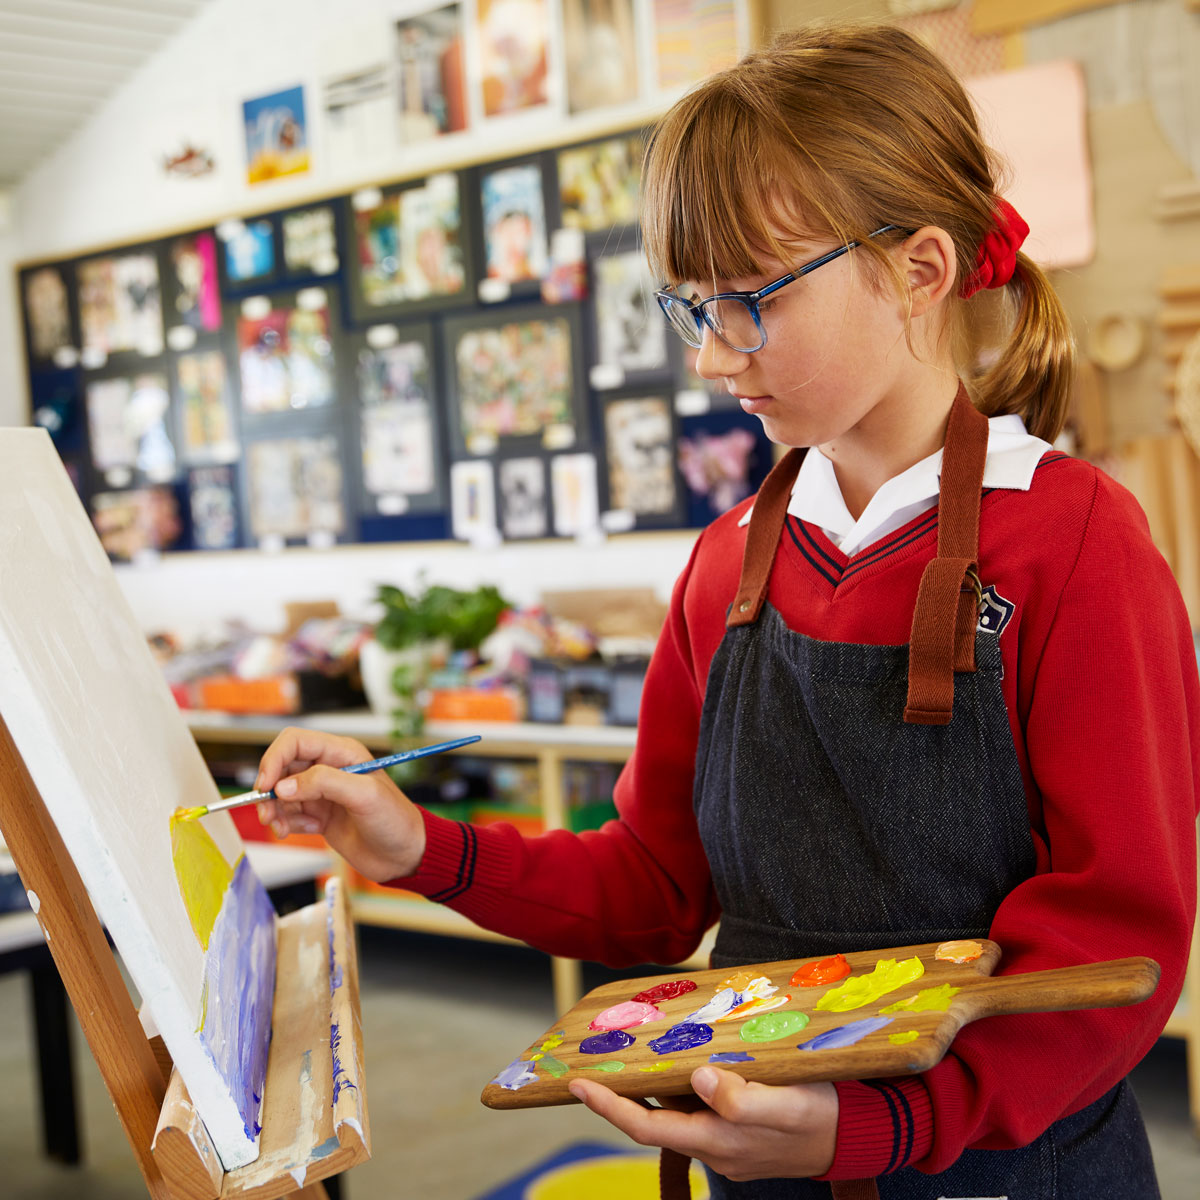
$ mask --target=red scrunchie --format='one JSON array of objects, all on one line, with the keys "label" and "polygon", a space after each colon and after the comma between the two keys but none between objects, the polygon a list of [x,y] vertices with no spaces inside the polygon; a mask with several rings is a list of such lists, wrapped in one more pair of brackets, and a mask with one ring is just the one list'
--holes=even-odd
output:
[{"label": "red scrunchie", "polygon": [[960,286],[959,295],[965,300],[981,289],[1002,287],[1010,281],[1015,270],[1017,253],[1029,232],[1029,226],[1008,201],[1000,198],[997,202],[993,227],[985,236],[979,250],[974,268]]}]

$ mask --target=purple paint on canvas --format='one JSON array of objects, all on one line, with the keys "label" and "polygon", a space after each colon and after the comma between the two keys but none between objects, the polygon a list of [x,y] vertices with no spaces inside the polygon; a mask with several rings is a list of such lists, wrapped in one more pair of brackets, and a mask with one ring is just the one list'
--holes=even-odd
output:
[{"label": "purple paint on canvas", "polygon": [[535,1081],[536,1075],[533,1063],[518,1059],[509,1064],[491,1082],[507,1090],[515,1091]]},{"label": "purple paint on canvas", "polygon": [[343,1089],[357,1090],[356,1084],[349,1079],[345,1066],[341,1063],[340,1052],[340,1030],[335,1022],[331,1027],[330,1041],[332,1056],[332,1066],[333,1090],[331,1104],[336,1104],[338,1097]]},{"label": "purple paint on canvas", "polygon": [[814,1050],[850,1047],[870,1034],[894,1022],[892,1017],[875,1017],[855,1021],[826,1031],[797,1046],[800,1050]]},{"label": "purple paint on canvas", "polygon": [[727,1052],[715,1053],[711,1055],[708,1061],[715,1064],[726,1063],[742,1063],[756,1061],[753,1056],[744,1051]]},{"label": "purple paint on canvas", "polygon": [[583,1039],[580,1043],[580,1052],[586,1054],[605,1054],[618,1052],[633,1044],[636,1039],[624,1030],[611,1030]]},{"label": "purple paint on canvas", "polygon": [[274,992],[276,943],[275,912],[267,894],[244,855],[238,863],[211,934],[204,967],[207,1002],[201,1039],[226,1083],[242,1117],[247,1138],[254,1138],[259,1130],[260,1100],[263,1090],[271,1032],[271,1014]]},{"label": "purple paint on canvas", "polygon": [[661,1036],[648,1042],[651,1050],[658,1054],[668,1054],[698,1047],[712,1040],[713,1032],[712,1027],[701,1023],[682,1023],[673,1027]]}]

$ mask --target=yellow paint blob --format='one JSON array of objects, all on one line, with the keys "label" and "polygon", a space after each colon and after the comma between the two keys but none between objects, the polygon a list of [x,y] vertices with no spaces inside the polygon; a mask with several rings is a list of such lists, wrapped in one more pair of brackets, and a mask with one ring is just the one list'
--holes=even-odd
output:
[{"label": "yellow paint blob", "polygon": [[944,983],[938,987],[923,989],[915,995],[896,1002],[880,1010],[881,1015],[890,1013],[932,1011],[946,1011],[953,997],[960,989]]},{"label": "yellow paint blob", "polygon": [[670,1061],[660,1061],[649,1065],[643,1066],[639,1068],[640,1071],[650,1073],[665,1071],[673,1067],[674,1063]]},{"label": "yellow paint blob", "polygon": [[564,1042],[565,1038],[565,1033],[561,1032],[557,1032],[548,1036],[541,1045],[541,1050],[547,1053],[554,1050]]},{"label": "yellow paint blob", "polygon": [[845,1012],[862,1007],[897,989],[921,977],[924,973],[924,966],[918,956],[898,962],[893,959],[879,960],[871,974],[862,976],[851,976],[842,983],[826,992],[815,1005],[816,1010],[832,1012]]},{"label": "yellow paint blob", "polygon": [[235,872],[227,862],[212,837],[198,822],[172,816],[170,824],[173,862],[182,898],[194,932],[202,948],[207,949],[212,930]]},{"label": "yellow paint blob", "polygon": [[[614,1196],[626,1200],[656,1200],[659,1195],[659,1155],[624,1154],[589,1159],[564,1165],[546,1172],[527,1185],[523,1194],[526,1200],[611,1200]],[[702,1168],[694,1162],[689,1171],[690,1194],[696,1200],[709,1200],[710,1194],[707,1179]]]},{"label": "yellow paint blob", "polygon": [[913,1030],[902,1032],[889,1035],[889,1041],[893,1044],[898,1045],[902,1045],[910,1043],[916,1040],[919,1036],[918,1031]]},{"label": "yellow paint blob", "polygon": [[731,988],[736,991],[741,992],[746,990],[755,978],[749,971],[741,970],[732,975],[721,984],[721,988]]}]

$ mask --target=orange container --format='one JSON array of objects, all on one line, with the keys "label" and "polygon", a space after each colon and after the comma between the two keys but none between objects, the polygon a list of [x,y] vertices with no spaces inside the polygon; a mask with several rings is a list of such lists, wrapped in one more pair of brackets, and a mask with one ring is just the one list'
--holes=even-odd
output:
[{"label": "orange container", "polygon": [[195,689],[200,708],[236,713],[243,713],[287,715],[298,711],[300,694],[298,681],[292,673],[257,679],[242,679],[232,675],[210,677],[196,681]]},{"label": "orange container", "polygon": [[512,689],[483,689],[460,688],[456,689],[434,689],[425,712],[427,719],[464,721],[468,720],[514,722],[521,719],[522,709],[520,694]]}]

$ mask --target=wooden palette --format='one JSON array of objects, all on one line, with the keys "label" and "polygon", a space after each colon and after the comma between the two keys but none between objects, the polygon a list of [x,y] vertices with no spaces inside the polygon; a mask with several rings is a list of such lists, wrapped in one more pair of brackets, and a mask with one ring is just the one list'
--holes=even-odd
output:
[{"label": "wooden palette", "polygon": [[[845,954],[853,978],[871,975],[880,960],[920,958],[924,975],[862,1006],[836,1013],[814,1008],[823,995],[846,981],[815,987],[793,987],[788,981],[807,960],[782,961],[740,968],[711,969],[678,976],[696,983],[695,991],[654,1003],[663,1017],[627,1030],[635,1042],[609,1054],[582,1053],[580,1043],[598,1032],[588,1026],[603,1011],[675,977],[667,975],[608,983],[590,992],[483,1090],[482,1103],[496,1109],[549,1106],[576,1102],[567,1089],[573,1077],[596,1080],[629,1098],[691,1094],[690,1075],[713,1055],[743,1052],[753,1060],[719,1063],[750,1080],[775,1084],[884,1077],[924,1072],[941,1060],[959,1029],[973,1020],[994,1015],[1120,1006],[1140,1002],[1155,992],[1160,966],[1149,958],[1131,958],[1031,973],[991,977],[1002,951],[995,942],[980,940],[984,953],[973,962],[959,964],[935,959],[938,943]],[[801,1013],[809,1019],[803,1028],[772,1041],[748,1042],[741,1037],[748,1018],[708,1022],[712,1040],[694,1048],[659,1054],[648,1044],[700,1009],[739,971],[766,978],[790,999],[771,1014]],[[899,1011],[890,1023],[849,1046],[799,1051],[798,1045],[855,1021],[878,1017],[881,1009],[943,984],[957,989],[945,1011]],[[893,1044],[891,1036],[916,1032],[916,1038]],[[606,1062],[623,1062],[622,1070],[598,1069]]]}]

